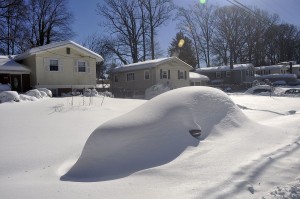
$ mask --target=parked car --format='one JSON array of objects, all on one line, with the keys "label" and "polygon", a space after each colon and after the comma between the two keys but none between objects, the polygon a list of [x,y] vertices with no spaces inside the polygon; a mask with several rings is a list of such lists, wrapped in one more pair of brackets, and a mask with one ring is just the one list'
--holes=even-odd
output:
[{"label": "parked car", "polygon": [[290,94],[295,95],[300,95],[300,88],[291,88],[293,89],[289,89],[285,91],[285,94],[290,95]]}]

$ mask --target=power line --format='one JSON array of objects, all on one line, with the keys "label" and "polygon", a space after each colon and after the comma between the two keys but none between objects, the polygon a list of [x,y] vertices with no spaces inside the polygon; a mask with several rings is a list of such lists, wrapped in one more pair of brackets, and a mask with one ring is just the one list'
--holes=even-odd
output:
[{"label": "power line", "polygon": [[[248,7],[241,3],[236,0],[228,0],[226,1],[237,7],[241,9],[248,14],[251,15],[260,21],[261,22],[269,25],[271,24],[262,17],[256,13]],[[235,2],[232,2],[233,1]]]}]

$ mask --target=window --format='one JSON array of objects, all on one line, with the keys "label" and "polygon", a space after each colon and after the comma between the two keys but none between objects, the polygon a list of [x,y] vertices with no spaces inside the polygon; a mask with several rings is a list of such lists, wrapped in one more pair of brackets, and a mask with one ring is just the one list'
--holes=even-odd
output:
[{"label": "window", "polygon": [[145,80],[149,80],[150,78],[150,73],[147,69],[145,72],[144,70],[144,78]]},{"label": "window", "polygon": [[230,77],[230,71],[226,71],[226,77]]},{"label": "window", "polygon": [[221,73],[220,72],[216,72],[216,78],[221,78]]},{"label": "window", "polygon": [[49,67],[50,71],[59,71],[59,61],[55,59],[50,59],[50,63]]},{"label": "window", "polygon": [[163,71],[161,68],[160,71],[160,79],[170,79],[170,70],[166,71]]},{"label": "window", "polygon": [[179,70],[178,71],[178,79],[184,79],[184,72]]},{"label": "window", "polygon": [[78,61],[77,64],[78,68],[78,72],[86,72],[86,62],[84,61]]},{"label": "window", "polygon": [[127,81],[133,81],[134,79],[134,73],[127,73]]},{"label": "window", "polygon": [[66,49],[66,54],[70,54],[70,48],[68,46]]},{"label": "window", "polygon": [[167,71],[163,71],[162,74],[162,79],[167,79],[168,78],[167,73]]}]

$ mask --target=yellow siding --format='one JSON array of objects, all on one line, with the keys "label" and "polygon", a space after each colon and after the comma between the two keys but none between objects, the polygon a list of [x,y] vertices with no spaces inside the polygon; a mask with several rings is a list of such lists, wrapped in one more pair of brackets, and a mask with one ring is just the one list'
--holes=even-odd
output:
[{"label": "yellow siding", "polygon": [[22,64],[27,66],[31,71],[30,76],[30,86],[33,87],[35,86],[37,81],[35,80],[37,79],[36,72],[36,56],[34,55],[32,55],[21,61]]},{"label": "yellow siding", "polygon": [[[71,53],[69,54],[66,53],[66,46],[61,48],[52,50],[48,50],[47,52],[38,53],[36,56],[36,85],[92,85],[96,85],[96,62],[95,58],[88,57],[72,48],[71,49]],[[45,62],[51,58],[59,60],[62,67],[62,71],[48,71],[46,68]],[[77,60],[87,61],[90,71],[91,72],[74,72],[74,68]]]}]

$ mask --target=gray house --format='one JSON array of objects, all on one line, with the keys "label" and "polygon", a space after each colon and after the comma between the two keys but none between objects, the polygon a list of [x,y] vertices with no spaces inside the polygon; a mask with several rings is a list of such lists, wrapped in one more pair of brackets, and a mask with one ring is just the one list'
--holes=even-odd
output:
[{"label": "gray house", "polygon": [[176,57],[167,57],[169,58],[164,58],[146,61],[127,65],[120,66],[112,70],[111,79],[111,88],[113,93],[115,97],[145,98],[145,90],[155,85],[162,85],[171,89],[188,86],[190,85],[189,78],[189,71],[194,68]]},{"label": "gray house", "polygon": [[[282,62],[281,64],[275,65],[256,67],[255,66],[256,78],[257,80],[262,81],[266,81],[267,79],[275,85],[295,84],[298,82],[297,77],[299,78],[300,73],[299,70],[299,65],[293,65],[291,69],[287,62]],[[293,69],[292,70],[292,71],[289,70]]]},{"label": "gray house", "polygon": [[210,80],[209,84],[208,85],[216,87],[225,88],[230,87],[233,89],[239,89],[248,88],[252,86],[252,82],[254,81],[254,75],[255,71],[254,67],[251,63],[249,64],[237,64],[233,65],[233,69],[230,69],[230,66],[220,66],[214,67],[200,68],[195,71],[198,73],[207,76]]}]

